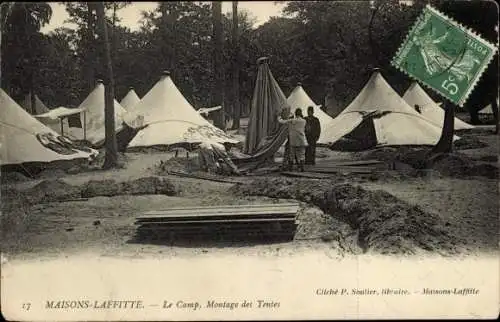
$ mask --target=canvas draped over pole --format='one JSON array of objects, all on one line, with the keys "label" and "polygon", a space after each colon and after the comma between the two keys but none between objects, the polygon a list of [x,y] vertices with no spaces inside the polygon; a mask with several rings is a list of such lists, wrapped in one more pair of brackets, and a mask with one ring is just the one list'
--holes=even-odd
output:
[{"label": "canvas draped over pole", "polygon": [[259,66],[257,77],[256,84],[252,101],[251,110],[244,149],[245,156],[234,158],[233,162],[245,170],[256,167],[265,162],[275,154],[287,138],[287,127],[279,123],[277,118],[282,108],[287,105],[286,98],[272,74],[267,63],[267,58],[262,58],[258,60]]}]

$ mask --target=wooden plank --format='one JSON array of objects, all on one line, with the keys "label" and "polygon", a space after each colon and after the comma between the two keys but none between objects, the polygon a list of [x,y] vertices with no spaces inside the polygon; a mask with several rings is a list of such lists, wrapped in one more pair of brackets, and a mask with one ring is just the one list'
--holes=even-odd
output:
[{"label": "wooden plank", "polygon": [[141,216],[137,217],[137,219],[141,219],[161,217],[169,217],[173,218],[182,216],[187,217],[216,216],[233,216],[257,214],[268,215],[278,215],[295,214],[301,208],[297,205],[292,206],[280,206],[258,207],[235,207],[233,208],[229,206],[196,208],[179,208],[164,210],[158,210],[146,212]]},{"label": "wooden plank", "polygon": [[301,177],[315,179],[327,179],[332,177],[332,175],[320,173],[308,172],[310,171],[304,172],[299,172],[289,171],[281,172],[281,174],[285,176],[296,177]]},{"label": "wooden plank", "polygon": [[189,210],[210,209],[216,210],[223,209],[237,209],[241,208],[248,209],[274,208],[283,207],[300,207],[300,203],[270,203],[268,204],[250,204],[222,205],[208,206],[186,207],[174,207],[166,209],[162,209],[158,211],[181,210]]},{"label": "wooden plank", "polygon": [[217,224],[222,223],[220,224],[233,223],[264,223],[287,222],[295,222],[294,216],[289,218],[258,218],[232,219],[210,220],[185,220],[167,221],[169,222],[161,221],[157,221],[139,222],[136,224],[147,225],[179,225],[194,224],[192,223],[199,224]]},{"label": "wooden plank", "polygon": [[312,168],[308,169],[307,168],[308,172],[327,173],[352,173],[365,174],[369,174],[377,171],[377,169],[371,168],[360,168],[356,167],[348,168],[343,168],[334,167],[330,168]]},{"label": "wooden plank", "polygon": [[193,222],[202,223],[233,222],[261,222],[282,221],[295,220],[296,214],[291,214],[293,215],[288,215],[264,218],[261,216],[240,216],[232,218],[225,216],[214,216],[192,217],[185,217],[169,218],[159,217],[136,220],[135,224],[166,223],[172,223]]},{"label": "wooden plank", "polygon": [[363,160],[343,161],[336,161],[338,162],[331,160],[317,160],[315,166],[326,166],[324,165],[333,166],[353,166],[374,165],[380,165],[385,163],[383,161],[375,160]]},{"label": "wooden plank", "polygon": [[244,183],[246,182],[242,180],[228,179],[214,176],[195,174],[178,171],[172,170],[168,170],[167,173],[171,175],[174,175],[184,177],[206,180],[225,183],[238,184]]}]

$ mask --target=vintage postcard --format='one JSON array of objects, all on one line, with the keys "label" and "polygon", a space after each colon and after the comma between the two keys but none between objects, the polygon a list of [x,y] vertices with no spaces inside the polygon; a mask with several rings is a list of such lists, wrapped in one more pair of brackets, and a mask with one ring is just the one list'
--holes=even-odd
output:
[{"label": "vintage postcard", "polygon": [[494,1],[377,0],[369,1],[59,2],[4,2],[0,4],[1,313],[7,321],[131,321],[488,318],[498,318],[500,303],[498,141],[498,6]]}]

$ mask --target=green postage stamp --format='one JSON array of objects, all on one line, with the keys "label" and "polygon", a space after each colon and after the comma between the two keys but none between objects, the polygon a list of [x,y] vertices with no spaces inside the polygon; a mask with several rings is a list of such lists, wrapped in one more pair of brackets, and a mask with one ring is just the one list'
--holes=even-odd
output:
[{"label": "green postage stamp", "polygon": [[459,24],[430,6],[427,5],[410,31],[406,39],[391,62],[393,66],[433,89],[460,107],[463,105],[497,50],[495,46],[483,39],[472,31]]}]

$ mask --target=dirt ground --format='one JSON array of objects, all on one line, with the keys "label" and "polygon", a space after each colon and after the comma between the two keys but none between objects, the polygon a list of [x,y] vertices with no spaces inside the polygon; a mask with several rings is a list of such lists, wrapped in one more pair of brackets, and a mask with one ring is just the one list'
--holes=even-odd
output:
[{"label": "dirt ground", "polygon": [[[333,215],[310,200],[301,200],[301,209],[298,215],[299,224],[294,242],[262,245],[207,245],[203,247],[186,247],[133,243],[134,219],[146,211],[172,207],[291,202],[295,193],[284,193],[278,197],[236,193],[235,184],[166,175],[160,177],[174,187],[175,193],[167,194],[146,188],[145,192],[132,195],[125,191],[110,193],[94,193],[85,200],[57,201],[47,193],[30,199],[38,184],[47,185],[54,195],[82,198],[80,191],[91,181],[112,180],[110,187],[146,177],[158,178],[157,166],[160,162],[171,159],[175,153],[167,152],[127,153],[125,167],[121,169],[70,174],[58,172],[38,180],[2,181],[2,252],[6,257],[25,258],[57,257],[82,252],[92,252],[98,255],[128,257],[169,256],[194,256],[201,253],[231,253],[236,255],[291,256],[314,250],[321,250],[331,257],[342,257],[366,252],[366,247],[376,250],[382,243],[368,236],[359,236],[360,232],[371,232],[372,222],[391,221],[390,211],[408,211],[413,217],[400,216],[395,226],[405,231],[407,238],[394,231],[386,231],[385,242],[403,248],[412,246],[404,243],[417,243],[424,248],[434,241],[436,252],[444,256],[498,251],[498,180],[479,176],[456,177],[431,172],[423,176],[382,175],[375,178],[348,176],[339,177],[335,184],[341,183],[362,188],[362,195],[379,190],[388,194],[380,198],[375,194],[368,198],[357,196],[367,202],[380,199],[378,206],[367,210],[371,217],[357,226],[345,218]],[[458,151],[474,162],[498,167],[498,137],[485,131],[469,134],[486,143],[485,147]],[[320,148],[318,154],[325,160],[355,160],[354,154]],[[415,237],[408,227],[419,230],[425,225],[431,235],[438,231],[434,237]],[[256,180],[268,180],[280,176],[274,173],[266,176],[238,178],[250,184]],[[307,188],[321,195],[323,182],[311,180]],[[392,198],[394,208],[384,208],[383,202]],[[293,190],[298,179],[287,178],[291,183],[289,189]],[[395,251],[399,254],[419,255],[419,252]],[[447,247],[453,248],[453,252],[437,252]],[[384,213],[384,217],[377,218],[375,212]],[[196,158],[196,153],[190,153],[190,158]],[[178,158],[186,158],[185,151]],[[359,244],[361,239],[369,246]],[[344,210],[351,206],[342,204]]]}]

